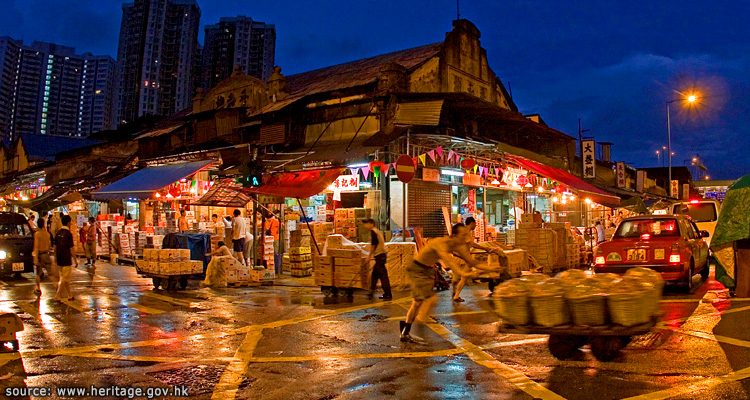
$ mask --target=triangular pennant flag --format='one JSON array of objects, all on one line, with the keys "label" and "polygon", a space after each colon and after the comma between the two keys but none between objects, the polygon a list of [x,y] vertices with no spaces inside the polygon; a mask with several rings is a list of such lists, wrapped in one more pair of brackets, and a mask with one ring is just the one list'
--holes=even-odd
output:
[{"label": "triangular pennant flag", "polygon": [[437,154],[438,158],[442,158],[443,156],[443,150],[442,146],[438,146],[435,150],[435,151]]},{"label": "triangular pennant flag", "polygon": [[392,164],[386,164],[386,167],[385,167],[383,172],[385,177],[388,177]]},{"label": "triangular pennant flag", "polygon": [[427,154],[434,163],[436,161],[435,154],[435,150],[432,150],[427,153]]},{"label": "triangular pennant flag", "polygon": [[367,180],[369,176],[370,170],[369,166],[365,166],[367,167],[363,167],[361,170],[365,179],[366,180]]},{"label": "triangular pennant flag", "polygon": [[424,165],[422,166],[426,166],[426,154],[422,154],[417,157],[419,157],[419,161]]},{"label": "triangular pennant flag", "polygon": [[455,154],[451,149],[448,153],[447,160],[448,163],[452,163],[454,160],[454,154]]},{"label": "triangular pennant flag", "polygon": [[484,167],[479,166],[478,169],[479,175],[483,175],[484,171]]},{"label": "triangular pennant flag", "polygon": [[478,165],[475,164],[473,168],[473,172],[476,173],[478,169]]},{"label": "triangular pennant flag", "polygon": [[418,165],[418,159],[417,157],[413,157],[412,159],[415,169]]},{"label": "triangular pennant flag", "polygon": [[356,175],[354,176],[358,175],[359,171],[359,168],[350,168],[351,175]]}]

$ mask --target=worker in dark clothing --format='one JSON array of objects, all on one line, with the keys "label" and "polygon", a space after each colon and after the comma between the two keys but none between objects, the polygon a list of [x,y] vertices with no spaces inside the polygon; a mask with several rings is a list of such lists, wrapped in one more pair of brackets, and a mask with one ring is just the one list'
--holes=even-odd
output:
[{"label": "worker in dark clothing", "polygon": [[375,263],[372,273],[371,282],[371,289],[369,297],[372,298],[377,285],[378,280],[380,281],[384,294],[379,298],[385,300],[392,300],[391,288],[386,265],[387,255],[386,257],[385,241],[383,233],[375,227],[375,221],[369,218],[362,221],[363,227],[371,232],[371,243],[369,255],[365,262],[369,264],[369,261],[374,259]]}]

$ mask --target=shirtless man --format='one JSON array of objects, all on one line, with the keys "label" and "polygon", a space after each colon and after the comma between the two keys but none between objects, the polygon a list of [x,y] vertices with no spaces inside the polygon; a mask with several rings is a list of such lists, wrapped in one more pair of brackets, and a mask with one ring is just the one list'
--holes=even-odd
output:
[{"label": "shirtless man", "polygon": [[[406,320],[400,322],[401,334],[400,341],[423,344],[423,339],[410,335],[412,325],[421,309],[429,311],[435,300],[435,294],[433,290],[435,271],[434,266],[439,260],[453,268],[453,253],[466,262],[469,267],[479,267],[480,262],[472,258],[468,251],[467,240],[470,231],[464,224],[460,223],[452,226],[451,236],[430,240],[422,250],[418,253],[413,262],[406,270],[409,277],[411,286],[412,304],[406,315]],[[460,271],[456,267],[454,271]],[[462,269],[460,273],[464,273]]]},{"label": "shirtless man", "polygon": [[[475,242],[473,232],[477,225],[476,221],[473,217],[469,217],[465,220],[465,224],[468,229],[469,233],[466,237],[467,237],[466,243],[469,248],[469,252],[473,249],[477,249],[489,253],[497,254],[500,258],[504,259],[505,257],[504,252],[500,249],[486,247]],[[468,281],[468,277],[467,273],[471,270],[468,268],[463,274],[459,273],[455,270],[453,270],[453,302],[459,303],[466,301],[460,297],[461,291]],[[508,262],[501,262],[501,265],[506,265]],[[478,268],[486,270],[487,269],[486,268]]]}]

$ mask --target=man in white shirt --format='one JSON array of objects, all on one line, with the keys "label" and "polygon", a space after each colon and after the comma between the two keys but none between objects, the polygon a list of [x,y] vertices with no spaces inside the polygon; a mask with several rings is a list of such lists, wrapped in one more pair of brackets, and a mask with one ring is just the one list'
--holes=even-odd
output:
[{"label": "man in white shirt", "polygon": [[597,235],[597,244],[601,243],[606,241],[605,230],[602,224],[601,225],[601,221],[597,221],[595,225],[595,227]]},{"label": "man in white shirt", "polygon": [[245,219],[241,217],[241,212],[239,209],[235,209],[233,213],[234,217],[232,220],[232,240],[234,255],[245,266],[244,251],[246,224]]}]

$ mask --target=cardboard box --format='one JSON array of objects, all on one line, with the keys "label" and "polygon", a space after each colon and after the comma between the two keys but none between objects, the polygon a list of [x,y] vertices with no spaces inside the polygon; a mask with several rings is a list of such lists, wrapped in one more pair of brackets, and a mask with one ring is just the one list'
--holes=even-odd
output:
[{"label": "cardboard box", "polygon": [[362,255],[361,251],[357,250],[348,249],[334,248],[329,248],[327,251],[327,256],[346,258],[350,258],[361,257]]},{"label": "cardboard box", "polygon": [[253,282],[258,282],[262,281],[264,273],[264,270],[260,269],[250,269],[248,273],[249,277],[249,280]]}]

